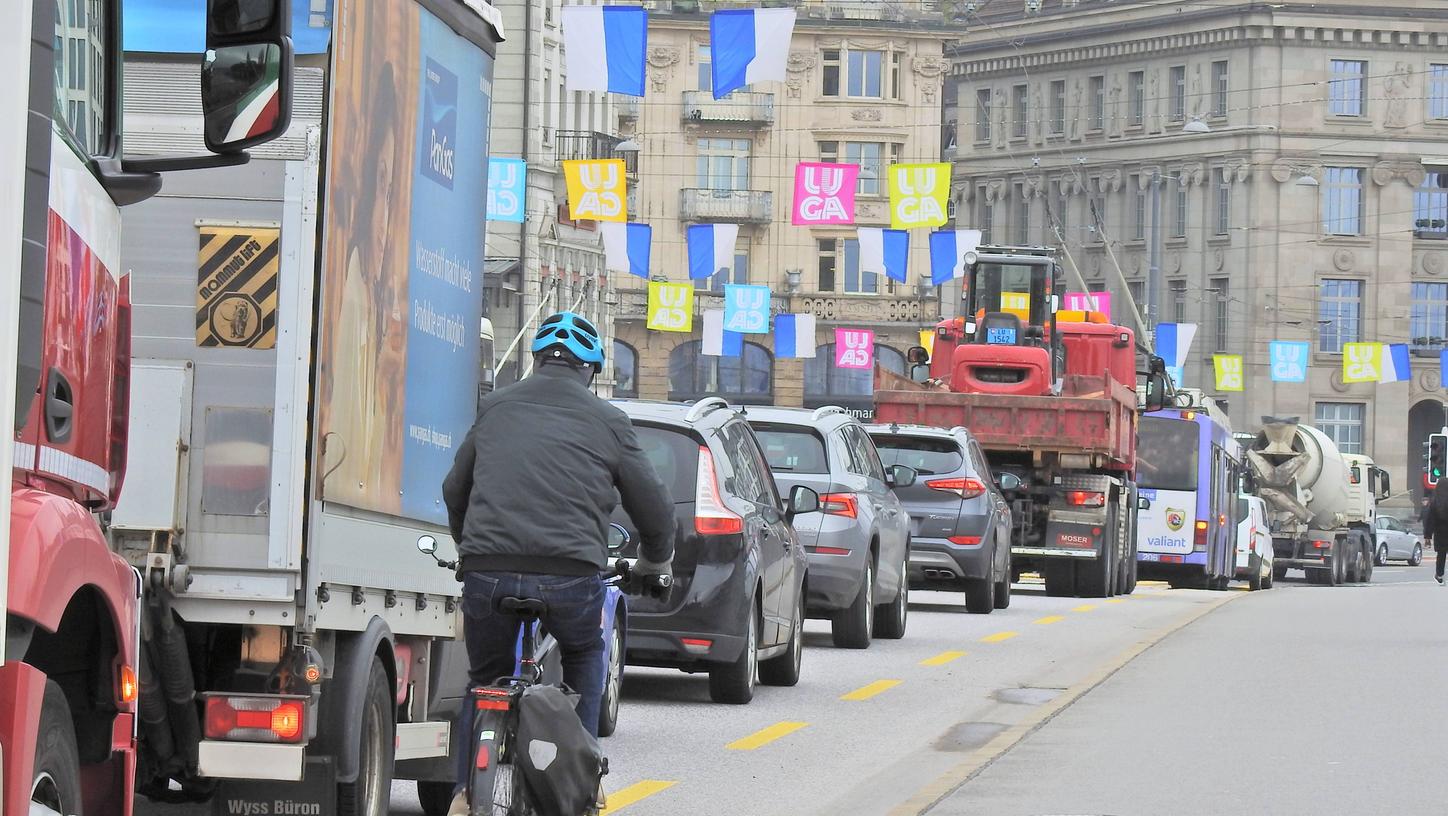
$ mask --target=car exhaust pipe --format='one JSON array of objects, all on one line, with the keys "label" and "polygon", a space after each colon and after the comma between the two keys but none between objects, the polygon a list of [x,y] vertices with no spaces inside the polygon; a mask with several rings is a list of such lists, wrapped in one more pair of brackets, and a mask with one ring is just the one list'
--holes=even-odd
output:
[{"label": "car exhaust pipe", "polygon": [[934,569],[928,568],[924,570],[924,576],[928,579],[951,580],[956,577],[951,571],[943,569]]}]

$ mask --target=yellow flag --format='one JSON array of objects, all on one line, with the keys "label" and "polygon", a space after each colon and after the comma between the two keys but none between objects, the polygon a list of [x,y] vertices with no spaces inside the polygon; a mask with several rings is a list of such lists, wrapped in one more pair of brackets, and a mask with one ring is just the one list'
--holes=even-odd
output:
[{"label": "yellow flag", "polygon": [[1001,292],[1000,311],[1016,316],[1026,323],[1030,323],[1030,293]]},{"label": "yellow flag", "polygon": [[920,343],[921,347],[925,348],[928,353],[933,357],[936,334],[935,329],[927,329],[919,331]]},{"label": "yellow flag", "polygon": [[1242,355],[1235,355],[1215,354],[1213,358],[1217,391],[1230,392],[1240,392],[1244,390],[1244,364]]},{"label": "yellow flag", "polygon": [[1343,380],[1347,383],[1370,382],[1377,383],[1380,378],[1385,347],[1380,343],[1345,343],[1343,347]]},{"label": "yellow flag", "polygon": [[895,229],[926,228],[944,226],[947,222],[947,205],[951,184],[951,165],[947,163],[932,164],[903,164],[890,166],[888,173],[891,216],[891,227]]},{"label": "yellow flag", "polygon": [[694,290],[691,283],[675,284],[650,281],[649,286],[647,328],[652,330],[676,332],[692,332]]},{"label": "yellow flag", "polygon": [[570,217],[575,220],[587,220],[617,222],[627,222],[625,165],[623,160],[570,160],[563,162],[569,201]]}]

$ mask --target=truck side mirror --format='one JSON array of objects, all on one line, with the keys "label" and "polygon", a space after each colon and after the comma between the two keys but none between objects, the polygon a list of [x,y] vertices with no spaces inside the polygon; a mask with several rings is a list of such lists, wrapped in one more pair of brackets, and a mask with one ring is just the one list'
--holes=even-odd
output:
[{"label": "truck side mirror", "polygon": [[1022,485],[1022,481],[1015,473],[1005,472],[998,477],[998,486],[1003,491],[1012,491],[1019,490]]},{"label": "truck side mirror", "polygon": [[208,150],[215,153],[235,153],[277,137],[290,125],[294,54],[290,36],[290,8],[287,0],[208,0],[206,49],[201,74],[204,138]]},{"label": "truck side mirror", "polygon": [[1376,474],[1378,478],[1378,488],[1377,499],[1381,501],[1386,500],[1391,497],[1392,492],[1389,474],[1386,470],[1381,469],[1377,469]]},{"label": "truck side mirror", "polygon": [[1167,405],[1166,393],[1168,381],[1164,373],[1154,371],[1148,375],[1144,409],[1147,414],[1163,410]]}]

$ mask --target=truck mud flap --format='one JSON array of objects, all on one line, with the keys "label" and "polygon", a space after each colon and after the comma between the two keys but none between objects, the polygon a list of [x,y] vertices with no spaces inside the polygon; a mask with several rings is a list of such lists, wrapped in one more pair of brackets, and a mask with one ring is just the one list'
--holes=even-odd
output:
[{"label": "truck mud flap", "polygon": [[306,759],[303,779],[298,782],[280,782],[268,780],[229,780],[222,782],[212,801],[212,816],[330,816],[336,812],[337,783],[332,757],[316,757]]},{"label": "truck mud flap", "polygon": [[1041,554],[1077,558],[1096,558],[1099,554],[1101,541],[1104,529],[1102,525],[1079,523],[1052,518],[1047,525]]}]

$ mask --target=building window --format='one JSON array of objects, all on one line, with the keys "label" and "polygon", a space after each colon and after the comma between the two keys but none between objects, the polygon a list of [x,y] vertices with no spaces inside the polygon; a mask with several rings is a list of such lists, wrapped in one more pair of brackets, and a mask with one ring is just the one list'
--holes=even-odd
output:
[{"label": "building window", "polygon": [[1179,122],[1185,120],[1186,102],[1186,66],[1172,66],[1169,73],[1170,113],[1170,119],[1174,122]]},{"label": "building window", "polygon": [[679,401],[694,400],[707,395],[723,396],[731,402],[754,404],[769,404],[772,400],[773,359],[765,348],[752,342],[744,342],[741,357],[719,357],[702,355],[702,342],[696,340],[683,343],[675,348],[669,355],[670,400]]},{"label": "building window", "polygon": [[991,92],[989,88],[976,90],[976,115],[975,138],[978,143],[989,143],[992,137],[991,106]]},{"label": "building window", "polygon": [[1027,136],[1027,125],[1029,112],[1028,105],[1028,85],[1017,85],[1012,88],[1012,138],[1022,139]]},{"label": "building window", "polygon": [[899,54],[892,54],[889,63],[890,77],[885,76],[887,51],[826,49],[822,54],[823,95],[829,97],[874,98],[884,98],[887,80],[894,99],[898,98],[901,91],[901,60]]},{"label": "building window", "polygon": [[[1130,298],[1132,303],[1139,307],[1144,303],[1145,297],[1145,285],[1144,281],[1126,281],[1126,292]],[[1130,312],[1130,308],[1124,311]]]},{"label": "building window", "polygon": [[1186,238],[1189,221],[1189,189],[1185,180],[1179,176],[1174,176],[1172,182],[1173,199],[1171,233],[1171,238],[1182,239]]},{"label": "building window", "polygon": [[1210,115],[1214,117],[1226,117],[1228,110],[1229,76],[1227,61],[1217,61],[1212,63],[1212,103]]},{"label": "building window", "polygon": [[1014,216],[1012,241],[1019,246],[1025,246],[1030,244],[1030,233],[1031,203],[1029,195],[1024,185],[1017,184],[1014,188],[1015,211]]},{"label": "building window", "polygon": [[696,47],[697,89],[701,91],[712,91],[712,64],[711,49],[709,45],[699,44]]},{"label": "building window", "polygon": [[882,163],[883,145],[878,143],[847,142],[845,146],[846,163],[859,165],[860,170],[857,182],[857,195],[881,195],[884,188],[883,182],[884,174]]},{"label": "building window", "polygon": [[1051,81],[1050,90],[1050,111],[1051,133],[1057,136],[1064,135],[1066,127],[1066,82],[1062,80]]},{"label": "building window", "polygon": [[903,84],[904,80],[903,61],[903,53],[896,51],[891,52],[890,75],[891,98],[898,100],[903,98]]},{"label": "building window", "polygon": [[1141,127],[1144,123],[1145,97],[1145,80],[1143,71],[1129,72],[1128,83],[1129,104],[1128,109],[1128,125],[1134,127]]},{"label": "building window", "polygon": [[1104,234],[1108,216],[1107,207],[1107,198],[1101,190],[1101,178],[1092,176],[1088,180],[1088,193],[1087,197],[1088,213],[1088,233],[1091,243],[1102,243],[1105,239]]},{"label": "building window", "polygon": [[722,292],[725,284],[749,284],[749,256],[747,250],[735,250],[733,269],[716,272],[710,279],[710,287],[713,291]]},{"label": "building window", "polygon": [[1131,229],[1132,240],[1144,241],[1146,236],[1148,208],[1147,193],[1142,186],[1142,177],[1138,173],[1129,177],[1129,187],[1128,194],[1130,198],[1132,214]]},{"label": "building window", "polygon": [[1439,168],[1426,173],[1424,184],[1415,192],[1414,207],[1414,232],[1418,238],[1448,238],[1448,169]]},{"label": "building window", "polygon": [[614,339],[612,346],[612,357],[615,383],[613,393],[615,398],[635,398],[639,396],[637,376],[638,372],[638,358],[637,351],[631,345]]},{"label": "building window", "polygon": [[837,270],[838,266],[836,244],[836,239],[817,239],[817,246],[818,290],[823,293],[832,293],[836,291]]},{"label": "building window", "polygon": [[1414,349],[1429,350],[1442,350],[1445,346],[1445,340],[1448,336],[1448,283],[1415,283],[1411,287],[1412,298],[1410,324],[1411,345]]},{"label": "building window", "polygon": [[1104,130],[1106,101],[1105,94],[1105,77],[1099,75],[1090,77],[1088,83],[1089,106],[1088,129],[1094,131]]},{"label": "building window", "polygon": [[822,51],[822,95],[828,97],[840,97],[841,51],[831,49]]},{"label": "building window", "polygon": [[1432,64],[1429,68],[1429,118],[1439,120],[1448,119],[1448,64]]},{"label": "building window", "polygon": [[1214,173],[1215,211],[1215,235],[1224,236],[1228,235],[1230,230],[1231,202],[1231,189],[1229,179],[1225,168],[1215,168]]},{"label": "building window", "polygon": [[68,3],[57,2],[53,35],[56,49],[53,83],[56,116],[63,131],[84,156],[100,155],[106,148],[106,113],[108,94],[103,55],[109,54],[106,4],[73,0]]},{"label": "building window", "polygon": [[1319,402],[1315,408],[1315,426],[1327,436],[1332,439],[1342,453],[1349,454],[1363,454],[1363,431],[1365,407],[1362,403],[1333,403]]},{"label": "building window", "polygon": [[1362,211],[1363,201],[1362,170],[1358,168],[1328,167],[1325,172],[1326,182],[1323,186],[1323,210],[1324,232],[1330,235],[1360,235],[1362,231]]},{"label": "building window", "polygon": [[741,191],[749,189],[749,173],[750,141],[745,139],[700,138],[698,142],[697,171],[698,186],[704,189],[718,191]]},{"label": "building window", "polygon": [[1367,62],[1351,60],[1331,60],[1330,109],[1333,115],[1359,117],[1364,116]]},{"label": "building window", "polygon": [[1360,335],[1362,281],[1354,280],[1324,279],[1320,284],[1319,315],[1318,322],[1320,326],[1318,351],[1328,353],[1342,353],[1343,343],[1358,342]]},{"label": "building window", "polygon": [[856,239],[844,239],[838,242],[842,245],[844,276],[844,292],[851,294],[877,294],[879,286],[878,274],[874,272],[862,272],[860,265],[860,257],[859,244]]},{"label": "building window", "polygon": [[1180,323],[1185,321],[1186,285],[1185,280],[1172,280],[1168,282],[1170,309],[1171,307],[1172,322]]},{"label": "building window", "polygon": [[552,133],[555,128],[555,112],[553,104],[553,78],[551,69],[544,69],[543,76],[543,127],[541,136],[543,144],[552,144]]},{"label": "building window", "polygon": [[[835,345],[831,343],[817,346],[815,357],[804,359],[804,397],[808,408],[814,400],[821,405],[830,403],[830,398],[868,397],[873,395],[873,371],[860,369],[842,369],[835,366]],[[901,352],[888,346],[876,344],[874,348],[874,359],[881,368],[904,376],[906,371],[906,360]]]},{"label": "building window", "polygon": [[982,241],[989,246],[993,241],[994,206],[988,199],[987,187],[982,185],[977,188],[976,195],[977,217],[977,224],[982,234]]},{"label": "building window", "polygon": [[1223,352],[1227,350],[1227,343],[1229,328],[1229,278],[1213,278],[1210,282],[1210,287],[1215,298],[1215,319],[1216,351]]}]

